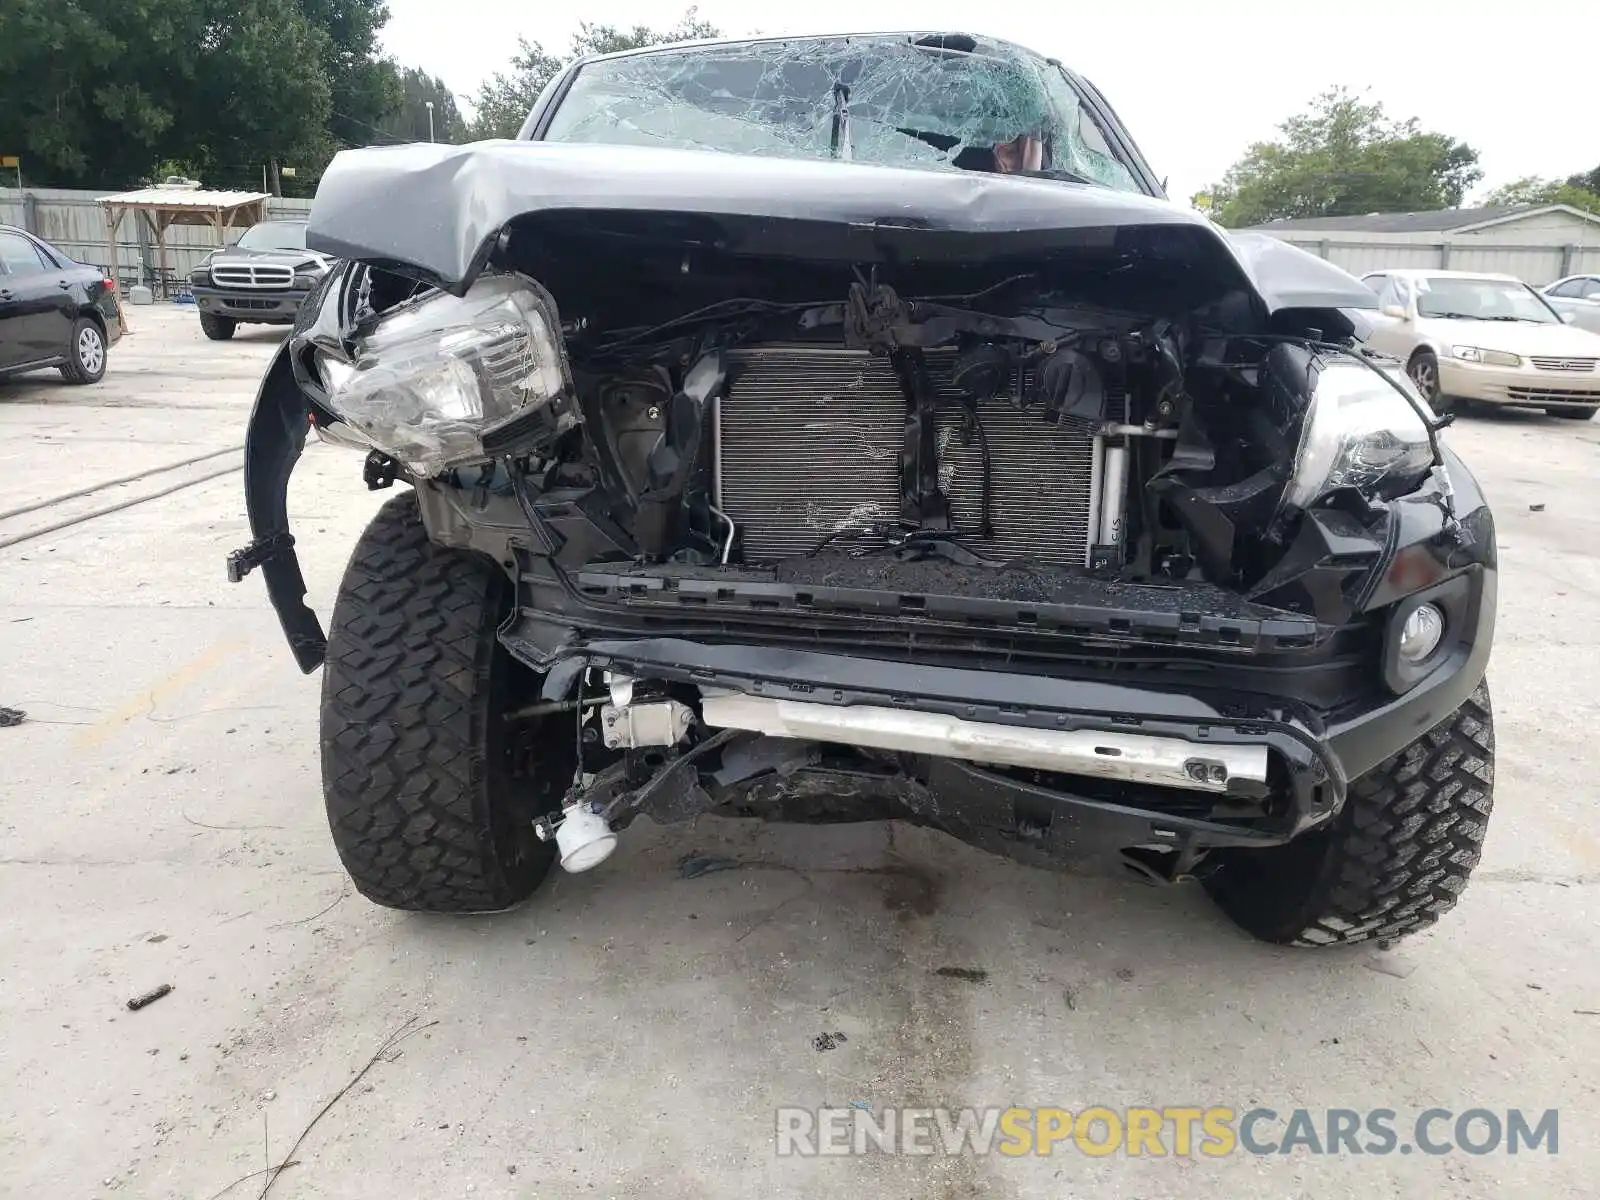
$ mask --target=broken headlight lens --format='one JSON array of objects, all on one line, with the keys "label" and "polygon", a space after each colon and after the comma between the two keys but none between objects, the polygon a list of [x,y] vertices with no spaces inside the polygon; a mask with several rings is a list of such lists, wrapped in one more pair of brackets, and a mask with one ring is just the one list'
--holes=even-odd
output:
[{"label": "broken headlight lens", "polygon": [[1391,497],[1413,488],[1434,463],[1429,429],[1416,406],[1396,389],[1404,389],[1421,404],[1411,382],[1399,370],[1379,372],[1353,359],[1335,359],[1323,362],[1303,418],[1292,473],[1280,502],[1280,517],[1305,510],[1335,491],[1350,487],[1371,498]]},{"label": "broken headlight lens", "polygon": [[485,432],[547,411],[558,424],[568,412],[568,386],[552,303],[527,281],[507,274],[480,278],[463,297],[439,293],[397,308],[382,317],[371,333],[357,340],[354,360],[346,365],[323,355],[321,365],[332,411],[417,475],[434,475],[450,467],[488,459],[482,442]]}]

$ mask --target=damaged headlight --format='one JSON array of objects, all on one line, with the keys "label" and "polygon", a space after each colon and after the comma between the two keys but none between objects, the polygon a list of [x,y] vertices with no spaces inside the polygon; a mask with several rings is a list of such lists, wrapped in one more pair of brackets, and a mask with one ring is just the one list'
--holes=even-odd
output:
[{"label": "damaged headlight", "polygon": [[417,475],[434,475],[452,466],[484,461],[518,440],[494,436],[514,427],[516,433],[552,437],[575,423],[553,302],[526,279],[497,274],[479,279],[462,298],[440,293],[400,307],[381,318],[371,333],[357,340],[354,360],[346,364],[324,353],[318,357],[332,411]]},{"label": "damaged headlight", "polygon": [[[1399,371],[1380,372],[1351,358],[1322,361],[1302,421],[1292,472],[1280,502],[1280,517],[1303,511],[1337,490],[1350,487],[1371,498],[1395,496],[1413,488],[1434,464],[1431,434],[1419,411],[1420,400],[1409,380]],[[1399,389],[1405,389],[1418,402],[1413,405]]]}]

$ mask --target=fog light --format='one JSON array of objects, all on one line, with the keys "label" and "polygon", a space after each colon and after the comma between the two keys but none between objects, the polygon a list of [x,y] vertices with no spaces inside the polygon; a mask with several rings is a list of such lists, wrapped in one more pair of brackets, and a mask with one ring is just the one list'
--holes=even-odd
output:
[{"label": "fog light", "polygon": [[1399,642],[1399,655],[1404,661],[1415,664],[1424,661],[1436,650],[1443,636],[1445,625],[1443,613],[1434,604],[1421,604],[1407,618],[1402,629]]}]

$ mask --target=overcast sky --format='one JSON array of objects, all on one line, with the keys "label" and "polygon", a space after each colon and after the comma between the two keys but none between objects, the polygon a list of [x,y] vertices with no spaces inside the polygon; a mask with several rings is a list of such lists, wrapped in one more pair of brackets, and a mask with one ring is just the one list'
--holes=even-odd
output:
[{"label": "overcast sky", "polygon": [[[792,5],[767,4],[760,16],[750,0],[700,0],[699,13],[730,35],[917,30],[971,31],[1011,40],[1061,60],[1093,80],[1110,99],[1175,199],[1184,200],[1219,177],[1251,142],[1272,137],[1276,125],[1330,84],[1368,90],[1394,117],[1418,116],[1425,126],[1463,139],[1480,152],[1484,190],[1526,175],[1567,175],[1600,164],[1600,78],[1595,55],[1600,9],[1595,0],[1518,0],[1511,4],[1465,4],[1423,0],[1355,0],[1310,4],[1297,0],[1116,0],[1054,4],[1031,0],[995,5],[939,0],[803,0]],[[672,25],[684,7],[665,0],[580,0],[565,14],[538,0],[388,0],[392,16],[384,40],[401,64],[421,66],[470,101],[483,79],[506,66],[520,35],[564,54],[580,19],[619,25]]]}]

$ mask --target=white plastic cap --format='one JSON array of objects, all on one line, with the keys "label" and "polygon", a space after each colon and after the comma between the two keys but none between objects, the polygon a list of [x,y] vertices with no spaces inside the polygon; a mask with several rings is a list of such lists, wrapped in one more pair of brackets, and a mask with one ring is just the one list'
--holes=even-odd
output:
[{"label": "white plastic cap", "polygon": [[610,828],[606,820],[584,803],[566,808],[563,818],[556,831],[556,840],[562,868],[572,873],[586,871],[598,865],[611,855],[617,844],[617,836]]}]

